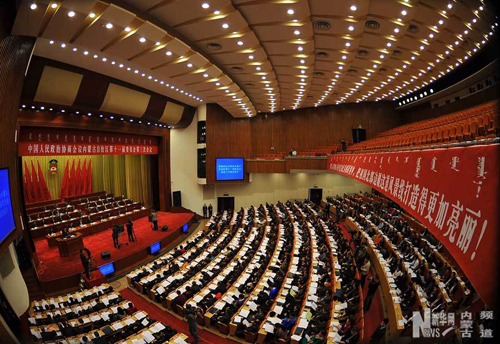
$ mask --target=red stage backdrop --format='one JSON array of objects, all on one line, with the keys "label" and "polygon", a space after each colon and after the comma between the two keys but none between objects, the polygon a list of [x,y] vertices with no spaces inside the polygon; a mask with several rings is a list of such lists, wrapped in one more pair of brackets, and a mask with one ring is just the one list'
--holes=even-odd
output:
[{"label": "red stage backdrop", "polygon": [[381,192],[399,204],[413,216],[422,222],[451,253],[485,302],[492,308],[496,305],[498,281],[497,277],[499,256],[498,251],[499,217],[498,208],[500,144],[414,151],[343,155],[329,155],[328,160],[328,170],[357,179]]},{"label": "red stage backdrop", "polygon": [[69,129],[67,130],[44,128],[23,128],[20,135],[19,152],[19,156],[78,155],[153,155],[158,154],[158,143],[156,138],[147,136],[132,135],[103,132],[73,130]]}]

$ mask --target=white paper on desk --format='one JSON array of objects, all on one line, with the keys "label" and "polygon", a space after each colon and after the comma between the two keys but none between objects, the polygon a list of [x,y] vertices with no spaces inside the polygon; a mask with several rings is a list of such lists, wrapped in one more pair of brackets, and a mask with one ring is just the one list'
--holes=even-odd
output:
[{"label": "white paper on desk", "polygon": [[144,326],[147,326],[149,323],[150,322],[146,319],[145,319],[140,323]]},{"label": "white paper on desk", "polygon": [[257,307],[257,304],[253,302],[249,302],[248,305],[248,306],[252,311],[256,311]]},{"label": "white paper on desk", "polygon": [[90,319],[86,317],[84,318],[83,319],[84,324],[85,323],[89,323],[90,321]]},{"label": "white paper on desk", "polygon": [[109,313],[107,312],[103,312],[101,315],[102,319],[106,321],[110,320],[109,319]]},{"label": "white paper on desk", "polygon": [[92,322],[96,322],[96,321],[100,320],[100,319],[99,315],[93,315],[91,318]]},{"label": "white paper on desk", "polygon": [[114,330],[118,330],[124,327],[123,326],[120,322],[118,322],[114,324],[113,323],[112,327]]},{"label": "white paper on desk", "polygon": [[124,322],[126,325],[130,325],[134,323],[135,322],[132,318],[128,318],[124,320]]},{"label": "white paper on desk", "polygon": [[243,317],[247,317],[249,314],[249,310],[245,309],[242,309],[240,312],[240,316]]},{"label": "white paper on desk", "polygon": [[301,319],[298,326],[300,328],[306,329],[308,326],[308,320],[303,318],[301,318]]},{"label": "white paper on desk", "polygon": [[214,307],[219,310],[220,310],[225,306],[225,302],[217,302]]},{"label": "white paper on desk", "polygon": [[165,288],[162,286],[161,286],[156,289],[156,290],[158,294],[163,294],[165,292]]},{"label": "white paper on desk", "polygon": [[150,343],[154,341],[155,340],[154,337],[149,330],[142,332],[142,336],[147,343]]},{"label": "white paper on desk", "polygon": [[280,314],[282,313],[283,309],[283,307],[281,306],[277,306],[277,304],[274,308],[274,312],[279,315]]},{"label": "white paper on desk", "polygon": [[161,331],[165,329],[165,327],[162,323],[158,322],[158,324],[157,322],[153,328],[157,331],[155,332],[157,332]]},{"label": "white paper on desk", "polygon": [[274,325],[270,324],[271,323],[266,323],[264,326],[264,330],[269,333],[273,333],[274,331]]},{"label": "white paper on desk", "polygon": [[297,335],[292,335],[291,340],[297,342],[299,342],[301,340],[301,336]]},{"label": "white paper on desk", "polygon": [[183,338],[179,337],[178,337],[173,341],[177,344],[187,344],[187,343]]},{"label": "white paper on desk", "polygon": [[104,305],[108,306],[109,304],[109,299],[106,297],[105,296],[102,300],[102,301],[104,304]]},{"label": "white paper on desk", "polygon": [[140,312],[136,314],[135,317],[139,320],[140,320],[145,317],[146,317],[146,314],[142,313],[144,312]]},{"label": "white paper on desk", "polygon": [[204,298],[200,295],[196,295],[193,299],[197,304],[199,302]]},{"label": "white paper on desk", "polygon": [[241,316],[237,316],[235,317],[233,322],[237,324],[238,324],[242,321],[242,317]]}]

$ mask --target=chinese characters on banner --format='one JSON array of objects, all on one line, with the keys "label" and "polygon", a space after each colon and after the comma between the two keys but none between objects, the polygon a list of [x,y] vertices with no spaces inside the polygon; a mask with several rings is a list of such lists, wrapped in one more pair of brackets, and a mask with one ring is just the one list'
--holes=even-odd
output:
[{"label": "chinese characters on banner", "polygon": [[453,256],[485,302],[490,306],[496,304],[497,291],[498,251],[499,215],[498,208],[500,144],[416,151],[343,155],[329,155],[328,160],[328,170],[359,180],[379,191],[396,202],[428,228]]},{"label": "chinese characters on banner", "polygon": [[151,155],[158,154],[158,143],[155,137],[111,133],[84,131],[37,128],[31,129],[23,129],[20,136],[19,151],[19,156],[76,155]]}]

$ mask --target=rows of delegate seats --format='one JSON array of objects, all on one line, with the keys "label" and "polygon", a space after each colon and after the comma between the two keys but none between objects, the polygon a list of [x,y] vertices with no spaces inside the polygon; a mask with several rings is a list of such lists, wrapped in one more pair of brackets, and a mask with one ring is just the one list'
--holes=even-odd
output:
[{"label": "rows of delegate seats", "polygon": [[412,311],[422,310],[430,306],[435,312],[444,311],[453,311],[464,305],[470,294],[470,283],[463,280],[439,252],[439,248],[430,243],[436,241],[428,232],[422,236],[408,225],[401,212],[392,211],[380,201],[374,205],[364,202],[362,197],[353,197],[345,196],[334,199],[328,199],[330,206],[341,208],[346,217],[346,225],[351,228],[355,236],[359,233],[359,238],[355,239],[355,244],[366,243],[373,264],[381,281],[382,289],[386,295],[389,319],[391,323],[391,335],[399,335],[409,327]]},{"label": "rows of delegate seats", "polygon": [[187,335],[179,334],[171,328],[150,318],[146,312],[137,310],[132,302],[126,300],[107,283],[87,290],[80,291],[62,296],[32,302],[29,313],[30,332],[34,342],[47,343],[59,343],[78,344],[87,342],[100,343],[126,343],[136,340],[149,343],[187,343]]},{"label": "rows of delegate seats", "polygon": [[417,122],[395,128],[377,135],[375,138],[352,145],[346,149],[350,152],[380,151],[394,149],[408,148],[471,141],[476,141],[494,138],[500,136],[500,129],[498,103],[494,101],[434,119]]}]

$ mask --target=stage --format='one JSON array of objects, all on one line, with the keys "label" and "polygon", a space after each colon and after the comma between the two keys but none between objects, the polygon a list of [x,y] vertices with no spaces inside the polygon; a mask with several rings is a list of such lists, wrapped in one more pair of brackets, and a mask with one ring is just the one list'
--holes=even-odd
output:
[{"label": "stage", "polygon": [[[166,224],[169,228],[168,232],[153,231],[147,217],[134,221],[134,229],[138,242],[130,242],[127,247],[128,237],[126,233],[120,236],[120,241],[122,245],[120,249],[114,248],[110,229],[83,238],[84,246],[88,248],[96,262],[97,267],[111,262],[115,263],[116,274],[126,271],[142,261],[148,258],[149,246],[161,240],[162,252],[183,238],[182,228],[185,223],[191,224],[194,214],[185,212],[181,213],[174,213],[158,212],[158,221],[159,229]],[[83,270],[79,254],[68,257],[60,257],[58,247],[49,247],[46,238],[35,241],[36,250],[35,257],[37,274],[43,290],[48,294],[78,286],[80,279],[80,274]],[[101,258],[101,252],[108,250],[111,254],[111,258],[106,260]]]}]

